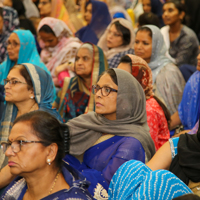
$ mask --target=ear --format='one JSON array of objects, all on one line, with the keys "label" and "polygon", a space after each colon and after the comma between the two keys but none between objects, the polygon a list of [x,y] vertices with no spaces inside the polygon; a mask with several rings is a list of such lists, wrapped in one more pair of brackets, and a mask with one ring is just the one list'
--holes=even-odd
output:
[{"label": "ear", "polygon": [[31,89],[29,91],[29,98],[34,99],[35,98],[34,91],[35,90]]},{"label": "ear", "polygon": [[56,143],[53,143],[47,147],[47,159],[46,157],[47,164],[52,163],[55,159],[58,151],[58,147]]},{"label": "ear", "polygon": [[183,20],[185,16],[185,13],[186,12],[182,11],[179,16],[179,17],[181,20],[182,21]]}]

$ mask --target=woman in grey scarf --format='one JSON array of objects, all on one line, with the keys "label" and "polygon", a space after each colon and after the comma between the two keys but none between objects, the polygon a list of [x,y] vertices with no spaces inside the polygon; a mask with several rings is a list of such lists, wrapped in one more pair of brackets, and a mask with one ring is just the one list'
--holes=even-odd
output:
[{"label": "woman in grey scarf", "polygon": [[[91,183],[89,190],[94,196],[95,198],[106,197],[109,184],[112,177],[118,168],[125,162],[132,159],[139,160],[144,163],[150,159],[155,152],[154,144],[149,133],[149,128],[147,124],[145,105],[146,99],[142,88],[136,79],[126,71],[118,69],[109,69],[101,75],[97,83],[93,88],[95,95],[95,112],[89,112],[71,120],[67,124],[69,127],[71,139],[70,154],[65,157],[65,161],[80,171]],[[74,157],[75,155],[79,160]]]}]

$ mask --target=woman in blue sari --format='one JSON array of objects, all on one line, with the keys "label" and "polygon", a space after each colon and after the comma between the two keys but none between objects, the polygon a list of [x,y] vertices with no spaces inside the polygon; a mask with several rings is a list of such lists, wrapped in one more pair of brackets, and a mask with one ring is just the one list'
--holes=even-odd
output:
[{"label": "woman in blue sari", "polygon": [[65,160],[72,166],[77,169],[91,182],[91,186],[89,188],[90,193],[97,199],[106,198],[108,187],[112,177],[118,168],[125,162],[132,159],[139,160],[144,163],[150,159],[155,152],[155,147],[150,135],[147,121],[145,105],[146,99],[142,88],[137,80],[132,75],[125,71],[120,69],[110,69],[101,75],[96,85],[93,87],[95,95],[95,112],[90,112],[68,121],[67,125],[68,125],[70,132],[70,140],[71,144],[70,149],[70,155],[66,155]]},{"label": "woman in blue sari", "polygon": [[42,62],[38,53],[37,50],[34,37],[30,31],[28,30],[15,30],[10,36],[8,39],[8,43],[7,48],[8,54],[7,58],[0,66],[0,83],[3,84],[3,80],[7,77],[8,73],[12,67],[16,64],[27,63],[31,63],[38,66],[46,71],[50,74],[50,73],[46,66]]},{"label": "woman in blue sari", "polygon": [[83,42],[90,42],[96,45],[97,44],[99,39],[106,29],[109,24],[110,24],[111,20],[110,14],[108,9],[107,5],[103,2],[92,0],[91,0],[87,2],[85,8],[85,12],[84,16],[86,23],[87,21],[87,26],[84,27],[77,31],[75,35]]},{"label": "woman in blue sari", "polygon": [[[52,76],[39,67],[28,63],[26,63],[19,65],[15,65],[10,71],[5,82],[5,97],[6,103],[4,112],[1,120],[0,133],[0,141],[4,142],[8,140],[9,135],[12,124],[15,119],[21,115],[28,112],[35,110],[43,110],[53,115],[62,122],[62,120],[60,116],[55,109],[52,109],[51,102],[52,104],[54,95],[53,90],[54,86],[51,77]],[[4,166],[8,163],[4,160],[5,156],[4,156],[1,151],[0,156],[0,166]]]}]

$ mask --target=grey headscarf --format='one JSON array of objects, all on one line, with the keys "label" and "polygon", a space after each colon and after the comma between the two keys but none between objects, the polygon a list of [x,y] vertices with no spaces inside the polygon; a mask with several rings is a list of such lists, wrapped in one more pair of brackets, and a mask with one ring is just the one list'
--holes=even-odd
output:
[{"label": "grey headscarf", "polygon": [[117,76],[118,85],[117,102],[116,120],[108,120],[103,116],[94,112],[90,112],[68,121],[67,125],[69,126],[71,139],[70,154],[75,155],[81,155],[97,141],[102,135],[102,133],[106,133],[115,135],[119,136],[134,137],[140,141],[145,151],[148,161],[154,155],[155,151],[155,147],[152,139],[149,132],[149,128],[147,124],[146,109],[146,100],[143,89],[139,83],[132,75],[125,71],[120,69],[113,69]]},{"label": "grey headscarf", "polygon": [[152,71],[153,79],[153,83],[155,83],[156,78],[159,73],[161,69],[169,63],[171,63],[171,62],[166,56],[167,49],[164,41],[162,33],[161,33],[159,28],[153,25],[145,25],[141,27],[147,27],[151,30],[152,34],[152,51],[150,63],[148,63],[148,64]]}]

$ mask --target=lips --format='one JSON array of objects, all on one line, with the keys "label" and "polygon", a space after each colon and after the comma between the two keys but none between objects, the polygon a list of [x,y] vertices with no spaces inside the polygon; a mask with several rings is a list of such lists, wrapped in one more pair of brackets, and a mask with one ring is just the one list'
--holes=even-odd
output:
[{"label": "lips", "polygon": [[100,107],[103,106],[101,103],[97,102],[96,103],[96,107]]},{"label": "lips", "polygon": [[8,167],[9,165],[11,167],[16,165],[16,163],[12,161],[9,161],[8,163]]}]

